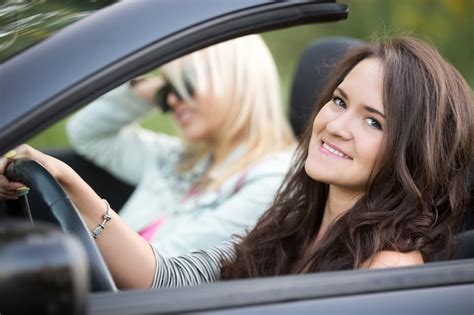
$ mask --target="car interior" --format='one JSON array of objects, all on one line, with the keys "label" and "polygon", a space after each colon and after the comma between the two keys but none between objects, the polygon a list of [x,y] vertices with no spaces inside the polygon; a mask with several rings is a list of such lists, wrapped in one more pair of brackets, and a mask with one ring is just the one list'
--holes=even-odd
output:
[{"label": "car interior", "polygon": [[[354,38],[340,37],[330,37],[316,40],[308,46],[301,56],[294,75],[291,91],[289,110],[289,119],[295,135],[299,136],[306,125],[311,109],[326,81],[331,71],[347,50],[363,43],[363,42]],[[104,170],[98,167],[69,149],[46,149],[44,151],[64,161],[79,173],[92,187],[100,195],[109,201],[112,208],[119,210],[133,192],[134,188],[118,179]],[[474,189],[474,167],[471,167],[470,178],[471,203],[466,212],[463,231],[459,236],[459,247],[455,259],[461,259],[474,258],[474,212],[472,200]],[[30,202],[33,219],[51,222],[57,222],[44,202],[35,192],[31,191],[28,196]],[[439,254],[437,260],[447,260],[447,251]],[[6,215],[13,215],[7,210],[15,207],[6,206]]]}]

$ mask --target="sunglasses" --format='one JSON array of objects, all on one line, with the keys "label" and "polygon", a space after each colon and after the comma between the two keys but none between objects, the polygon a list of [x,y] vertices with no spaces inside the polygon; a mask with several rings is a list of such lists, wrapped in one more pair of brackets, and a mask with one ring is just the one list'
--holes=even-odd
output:
[{"label": "sunglasses", "polygon": [[[155,97],[155,102],[164,114],[165,113],[171,111],[172,109],[167,101],[169,93],[175,94],[180,101],[184,100],[183,96],[179,93],[175,86],[168,80],[166,80],[166,83],[156,92]],[[187,94],[192,97],[195,91],[194,87],[189,79],[185,78],[184,83]]]}]

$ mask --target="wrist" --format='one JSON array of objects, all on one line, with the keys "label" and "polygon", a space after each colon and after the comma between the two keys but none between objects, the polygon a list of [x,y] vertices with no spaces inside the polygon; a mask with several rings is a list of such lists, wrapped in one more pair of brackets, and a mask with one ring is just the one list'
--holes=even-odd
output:
[{"label": "wrist", "polygon": [[92,235],[92,236],[95,240],[102,232],[105,228],[108,221],[110,221],[112,217],[111,215],[111,211],[110,206],[107,200],[106,199],[102,199],[104,202],[106,206],[106,209],[103,215],[102,216],[102,221],[91,231]]}]

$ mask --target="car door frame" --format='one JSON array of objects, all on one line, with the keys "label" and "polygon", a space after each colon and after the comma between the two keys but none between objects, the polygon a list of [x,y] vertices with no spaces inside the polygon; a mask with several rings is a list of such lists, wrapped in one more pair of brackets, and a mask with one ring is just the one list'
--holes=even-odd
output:
[{"label": "car door frame", "polygon": [[336,312],[346,312],[350,314],[418,314],[422,313],[437,314],[464,314],[471,315],[474,310],[472,295],[474,291],[474,259],[438,262],[418,266],[386,269],[356,270],[241,280],[225,281],[194,287],[124,291],[117,293],[95,293],[90,295],[88,301],[88,314],[139,314],[146,313],[161,314],[199,312],[222,314],[260,314],[268,312],[272,314],[304,313],[313,314],[318,310],[323,314],[332,314]]}]

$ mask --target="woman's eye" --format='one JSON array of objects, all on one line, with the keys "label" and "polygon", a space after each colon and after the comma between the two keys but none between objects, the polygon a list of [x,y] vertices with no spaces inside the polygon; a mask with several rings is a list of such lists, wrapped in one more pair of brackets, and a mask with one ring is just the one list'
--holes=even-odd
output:
[{"label": "woman's eye", "polygon": [[346,108],[346,105],[344,101],[340,98],[336,96],[334,96],[333,95],[332,100],[337,107]]},{"label": "woman's eye", "polygon": [[379,121],[371,117],[366,117],[365,120],[370,127],[378,130],[382,130],[382,126]]}]

